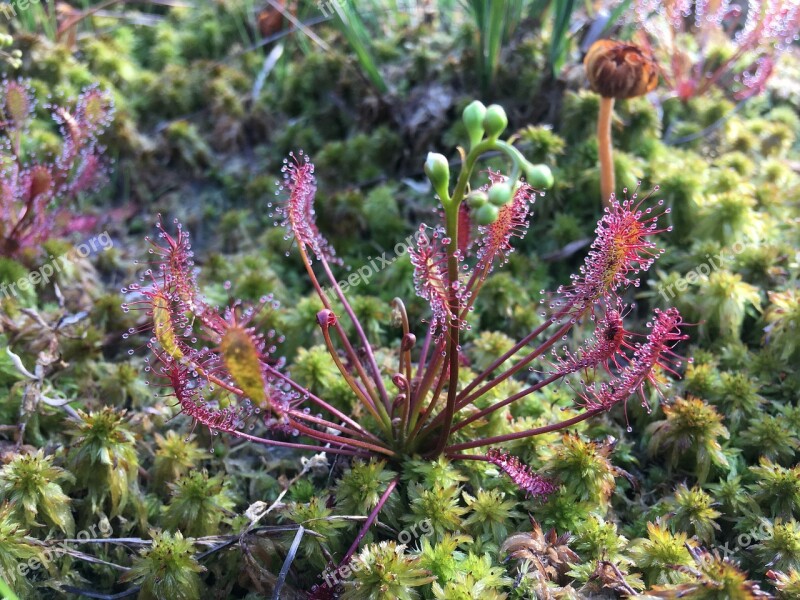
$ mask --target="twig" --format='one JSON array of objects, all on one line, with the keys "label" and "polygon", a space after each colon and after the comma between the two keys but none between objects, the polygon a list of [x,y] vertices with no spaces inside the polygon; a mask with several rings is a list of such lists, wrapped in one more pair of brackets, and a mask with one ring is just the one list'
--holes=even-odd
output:
[{"label": "twig", "polygon": [[135,586],[117,594],[104,594],[67,585],[62,585],[61,588],[62,591],[71,593],[88,598],[92,598],[102,600],[116,600],[129,597],[136,594],[140,591],[141,586]]},{"label": "twig", "polygon": [[100,559],[80,551],[67,548],[62,548],[61,551],[65,554],[79,559],[89,563],[104,565],[118,570],[128,572],[130,568],[111,562]]}]

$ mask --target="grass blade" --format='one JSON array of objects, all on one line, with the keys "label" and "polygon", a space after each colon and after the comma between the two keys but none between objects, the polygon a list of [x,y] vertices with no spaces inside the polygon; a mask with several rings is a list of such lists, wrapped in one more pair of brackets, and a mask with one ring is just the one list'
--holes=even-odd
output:
[{"label": "grass blade", "polygon": [[488,91],[494,80],[499,65],[500,53],[502,49],[504,35],[506,28],[506,7],[503,2],[490,2],[488,29],[485,45],[486,61],[486,66],[483,76],[484,91]]},{"label": "grass blade", "polygon": [[336,2],[332,3],[341,30],[357,57],[364,74],[380,93],[388,92],[388,87],[379,70],[369,49],[369,35],[363,21],[351,0],[347,0],[343,2]]},{"label": "grass blade", "polygon": [[612,27],[616,24],[624,12],[626,12],[632,3],[632,0],[622,0],[614,9],[610,14],[607,21],[605,26],[601,32],[601,36],[605,33]]},{"label": "grass blade", "polygon": [[549,60],[554,77],[559,74],[566,61],[570,39],[568,33],[572,15],[575,9],[575,0],[561,0],[552,4],[553,10],[553,24],[551,32],[551,40],[549,56]]},{"label": "grass blade", "polygon": [[16,596],[12,589],[7,585],[3,579],[0,579],[0,596],[5,600],[19,600],[18,596]]}]

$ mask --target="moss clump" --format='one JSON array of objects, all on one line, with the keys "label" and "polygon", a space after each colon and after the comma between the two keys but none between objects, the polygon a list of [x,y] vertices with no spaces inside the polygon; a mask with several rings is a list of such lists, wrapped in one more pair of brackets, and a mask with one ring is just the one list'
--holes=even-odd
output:
[{"label": "moss clump", "polygon": [[4,582],[12,586],[19,594],[28,594],[34,597],[35,592],[33,586],[26,576],[29,569],[35,570],[42,565],[49,567],[41,547],[32,543],[28,537],[27,532],[16,520],[12,514],[12,508],[8,503],[0,504],[0,573]]},{"label": "moss clump", "polygon": [[647,431],[651,436],[648,445],[648,450],[651,454],[666,453],[668,467],[673,470],[683,462],[701,482],[706,480],[712,465],[719,467],[728,467],[728,461],[720,441],[730,438],[728,431],[723,424],[723,418],[713,406],[706,404],[700,398],[677,398],[673,404],[664,407],[664,420],[657,421],[648,426]]},{"label": "moss clump", "polygon": [[70,499],[64,492],[59,482],[70,481],[71,475],[63,469],[53,465],[53,457],[46,456],[40,449],[35,454],[18,456],[0,469],[0,503],[8,502],[14,516],[22,526],[29,528],[47,526],[57,529],[70,537],[74,534],[75,525],[71,510]]},{"label": "moss clump", "polygon": [[91,515],[103,510],[108,510],[112,516],[120,514],[131,500],[138,495],[137,485],[139,464],[135,444],[135,436],[126,423],[126,412],[105,407],[100,410],[88,413],[80,412],[81,421],[74,425],[70,432],[73,441],[67,456],[70,472],[75,476],[77,488],[86,492],[83,509]]},{"label": "moss clump", "polygon": [[432,580],[427,571],[420,567],[418,559],[405,553],[405,547],[389,541],[368,546],[348,565],[349,571],[353,573],[353,579],[344,582],[342,600],[369,600],[380,597],[390,597],[399,600],[414,600],[420,597],[417,588],[428,583]]},{"label": "moss clump", "polygon": [[146,600],[155,600],[163,598],[173,598],[177,600],[199,600],[204,589],[199,574],[205,570],[194,557],[195,549],[191,541],[184,538],[180,532],[173,534],[169,532],[152,532],[152,546],[141,551],[141,555],[128,572],[124,574],[121,580],[135,583],[140,586],[139,598]]}]

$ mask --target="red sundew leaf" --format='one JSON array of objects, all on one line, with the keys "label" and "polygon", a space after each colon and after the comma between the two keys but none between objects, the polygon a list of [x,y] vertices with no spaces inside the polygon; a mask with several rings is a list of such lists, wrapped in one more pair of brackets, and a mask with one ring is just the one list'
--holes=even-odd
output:
[{"label": "red sundew leaf", "polygon": [[[500,208],[498,218],[493,224],[486,226],[479,226],[478,244],[479,248],[477,254],[478,261],[477,270],[486,276],[495,262],[499,260],[501,265],[506,263],[513,249],[510,242],[514,237],[522,239],[528,231],[528,217],[531,204],[535,201],[534,189],[525,183],[520,183],[511,201]],[[494,182],[498,178],[498,174],[489,172]]]},{"label": "red sundew leaf", "polygon": [[638,392],[643,402],[643,407],[647,407],[644,394],[644,386],[648,381],[660,392],[656,372],[661,369],[679,377],[674,368],[679,367],[683,358],[673,352],[674,346],[690,337],[680,331],[683,321],[678,310],[673,307],[663,311],[656,309],[654,319],[647,325],[651,330],[645,342],[637,345],[634,353],[628,364],[618,376],[610,382],[589,387],[581,396],[587,409],[608,409],[617,404],[626,401],[632,395]]},{"label": "red sundew leaf", "polygon": [[771,58],[767,57],[762,57],[754,62],[750,68],[741,74],[741,81],[744,87],[734,94],[734,98],[741,101],[761,93],[766,89],[766,85],[774,70],[775,64]]},{"label": "red sundew leaf", "polygon": [[316,259],[339,263],[332,247],[320,232],[316,223],[316,215],[314,207],[314,201],[317,189],[314,174],[314,165],[302,151],[297,154],[291,153],[288,159],[284,159],[283,174],[283,183],[279,185],[279,191],[289,190],[289,198],[278,205],[275,212],[278,217],[282,219],[279,224],[287,229],[290,235],[294,237],[299,246],[310,249]]},{"label": "red sundew leaf", "polygon": [[142,298],[122,307],[127,312],[132,307],[145,310],[152,324],[152,336],[148,346],[162,366],[153,373],[167,379],[185,414],[213,429],[228,431],[239,427],[250,415],[265,412],[265,423],[270,429],[293,433],[286,416],[293,404],[303,401],[302,388],[292,389],[293,382],[281,372],[285,361],[274,356],[283,338],[271,330],[264,335],[257,334],[249,325],[256,314],[268,304],[278,307],[271,295],[264,296],[256,306],[243,309],[240,302],[233,303],[221,313],[200,300],[195,281],[193,255],[187,234],[176,220],[177,233],[173,236],[166,231],[159,216],[158,227],[158,243],[152,240],[150,252],[157,258],[152,268],[145,271],[141,281],[150,280],[146,288],[137,283],[123,289],[123,293],[138,293]]},{"label": "red sundew leaf", "polygon": [[[633,276],[647,270],[663,252],[650,238],[665,231],[671,231],[672,226],[660,229],[656,226],[660,217],[670,212],[669,208],[654,214],[654,207],[641,208],[650,195],[639,201],[635,192],[630,199],[626,197],[622,202],[612,195],[611,208],[606,208],[595,230],[596,237],[578,275],[571,275],[572,285],[562,286],[556,291],[560,298],[554,306],[573,306],[576,312],[581,312],[598,300],[610,297],[621,286],[633,285],[638,288],[639,280]],[[663,206],[663,200],[658,200],[655,208]]]},{"label": "red sundew leaf", "polygon": [[[772,65],[777,64],[781,54],[791,47],[800,33],[800,5],[794,0],[752,0],[735,4],[727,2],[661,2],[653,0],[638,0],[633,4],[639,26],[638,39],[658,58],[664,81],[681,100],[686,101],[693,97],[706,94],[711,86],[717,86],[735,99],[745,99],[762,92],[768,79],[773,72]],[[730,51],[721,59],[715,54],[721,37]]]},{"label": "red sundew leaf", "polygon": [[565,356],[557,356],[555,373],[565,375],[584,370],[590,370],[602,365],[607,372],[611,373],[610,362],[620,369],[620,359],[627,362],[628,358],[624,352],[624,348],[633,348],[629,341],[631,333],[625,330],[621,311],[609,307],[598,323],[592,338],[574,354],[568,351],[565,352]]},{"label": "red sundew leaf", "polygon": [[31,200],[41,196],[50,196],[53,190],[53,178],[48,167],[41,165],[37,165],[30,169],[26,177],[28,191],[26,196]]},{"label": "red sundew leaf", "polygon": [[416,236],[416,246],[410,247],[408,252],[414,271],[415,288],[418,296],[428,301],[432,311],[431,328],[445,330],[450,326],[453,317],[450,306],[450,291],[454,293],[461,309],[463,305],[463,299],[460,293],[461,289],[453,289],[448,277],[446,240],[443,228],[431,229],[424,225],[420,225],[420,234]]},{"label": "red sundew leaf", "polygon": [[114,104],[111,95],[107,92],[95,87],[90,87],[79,96],[76,106],[75,112],[76,120],[79,122],[86,133],[96,136],[103,132],[110,122],[114,114]]},{"label": "red sundew leaf", "polygon": [[180,412],[192,418],[196,423],[200,423],[214,431],[232,432],[241,429],[244,424],[253,412],[252,406],[247,405],[236,407],[229,406],[221,408],[203,398],[201,392],[205,384],[197,378],[192,377],[190,369],[175,360],[169,360],[163,363],[161,374],[166,377],[181,408]]},{"label": "red sundew leaf", "polygon": [[96,189],[103,180],[105,175],[103,162],[97,154],[90,154],[83,156],[78,166],[78,169],[69,187],[73,193],[79,193]]},{"label": "red sundew leaf", "polygon": [[5,86],[4,94],[5,98],[4,106],[6,114],[10,119],[12,126],[16,128],[21,128],[30,117],[34,106],[32,95],[29,87],[19,82],[13,81],[8,81]]},{"label": "red sundew leaf", "polygon": [[[32,246],[37,246],[50,237],[64,234],[76,230],[70,224],[74,216],[69,208],[77,193],[95,189],[102,180],[103,165],[94,139],[83,135],[81,125],[65,107],[52,107],[53,117],[60,124],[63,137],[62,145],[56,159],[42,164],[26,164],[23,157],[18,156],[0,172],[0,212],[3,216],[0,227],[3,237],[1,252],[5,255],[13,256]],[[9,135],[12,128],[22,126],[35,106],[34,97],[26,83],[5,81],[2,86],[2,109]],[[91,89],[82,95],[83,99],[93,98],[91,113],[98,117],[100,93]],[[5,141],[12,154],[16,151],[16,144]]]},{"label": "red sundew leaf", "polygon": [[197,287],[194,263],[194,254],[189,240],[189,236],[180,223],[176,222],[177,233],[175,237],[166,232],[159,214],[156,226],[159,232],[158,237],[164,243],[158,243],[150,237],[145,238],[152,246],[150,252],[157,257],[156,264],[163,280],[161,287],[180,300],[184,304],[183,308],[201,320],[204,324],[219,333],[223,330],[215,325],[219,321],[213,317],[213,312],[204,302],[201,298]]},{"label": "red sundew leaf", "polygon": [[260,347],[264,345],[253,336],[252,332],[240,326],[232,326],[227,329],[222,337],[220,348],[223,361],[233,381],[255,405],[264,408],[270,403],[266,392],[267,386],[263,377]]}]

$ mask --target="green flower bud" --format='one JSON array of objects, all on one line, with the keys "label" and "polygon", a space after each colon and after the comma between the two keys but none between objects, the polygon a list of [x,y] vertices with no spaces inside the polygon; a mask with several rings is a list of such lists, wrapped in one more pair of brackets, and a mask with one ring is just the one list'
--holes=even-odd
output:
[{"label": "green flower bud", "polygon": [[483,120],[483,126],[488,137],[495,140],[506,128],[508,124],[508,119],[504,109],[500,105],[492,104],[486,109],[486,113]]},{"label": "green flower bud", "polygon": [[505,206],[513,197],[513,192],[511,187],[508,183],[500,182],[494,184],[489,188],[488,195],[488,199],[491,204],[497,207]]},{"label": "green flower bud", "polygon": [[550,169],[547,165],[542,164],[532,165],[534,164],[525,165],[525,175],[528,184],[537,189],[550,189],[554,184],[554,178]]},{"label": "green flower bud", "polygon": [[484,134],[484,127],[483,123],[487,110],[482,102],[475,100],[466,107],[463,112],[462,117],[470,139],[471,148],[480,142]]},{"label": "green flower bud", "polygon": [[480,225],[491,225],[498,219],[499,211],[497,207],[492,204],[487,203],[482,206],[476,211],[475,216],[476,222]]},{"label": "green flower bud", "polygon": [[442,154],[429,152],[424,167],[425,172],[437,193],[443,199],[449,197],[448,189],[449,185],[450,173],[448,161]]},{"label": "green flower bud", "polygon": [[482,206],[486,204],[489,200],[487,193],[479,190],[475,190],[468,195],[466,199],[467,203],[471,209],[478,209]]}]

